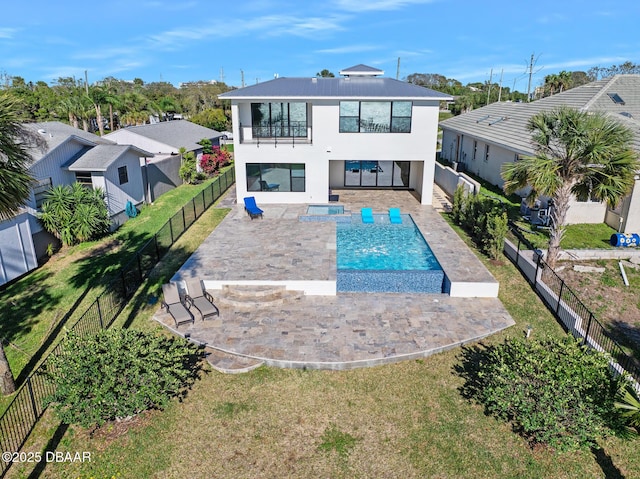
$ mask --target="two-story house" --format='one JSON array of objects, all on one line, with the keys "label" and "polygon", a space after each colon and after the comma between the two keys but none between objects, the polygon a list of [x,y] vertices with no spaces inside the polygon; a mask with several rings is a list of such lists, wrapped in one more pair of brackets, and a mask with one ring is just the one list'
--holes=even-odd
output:
[{"label": "two-story house", "polygon": [[245,196],[255,196],[258,203],[327,203],[330,190],[344,188],[387,188],[415,190],[423,204],[431,204],[437,136],[439,104],[452,98],[448,95],[394,79],[382,77],[383,71],[362,64],[340,71],[340,78],[279,78],[222,94],[219,98],[231,100],[237,196],[239,203]]}]

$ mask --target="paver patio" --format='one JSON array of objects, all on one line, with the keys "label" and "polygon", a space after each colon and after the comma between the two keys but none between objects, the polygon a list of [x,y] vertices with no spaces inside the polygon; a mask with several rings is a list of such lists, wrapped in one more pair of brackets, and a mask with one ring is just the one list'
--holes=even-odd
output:
[{"label": "paver patio", "polygon": [[[230,190],[222,204],[233,208],[228,215],[173,277],[172,282],[195,276],[211,284],[250,284],[220,289],[208,288],[220,310],[220,316],[206,322],[197,318],[194,324],[176,329],[168,315],[159,312],[155,318],[170,329],[219,352],[227,353],[243,362],[248,360],[280,367],[343,369],[369,366],[425,356],[482,338],[513,325],[514,321],[496,297],[451,297],[447,294],[359,293],[338,293],[334,295],[307,295],[286,289],[278,283],[312,282],[336,282],[336,226],[334,222],[304,223],[297,216],[305,214],[308,205],[258,204],[264,211],[264,219],[251,220],[233,200],[235,192]],[[479,284],[480,296],[489,288],[497,288],[497,282],[477,258],[431,206],[423,206],[407,191],[341,190],[334,192],[346,209],[357,213],[362,206],[372,207],[375,213],[384,213],[391,207],[400,207],[403,213],[411,214],[452,283],[464,284],[467,292]]]}]

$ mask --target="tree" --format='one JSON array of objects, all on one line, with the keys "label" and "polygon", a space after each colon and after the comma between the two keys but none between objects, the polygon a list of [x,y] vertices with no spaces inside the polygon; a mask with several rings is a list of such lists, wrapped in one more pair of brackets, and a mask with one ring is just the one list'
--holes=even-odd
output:
[{"label": "tree", "polygon": [[323,70],[317,73],[316,76],[317,77],[328,78],[333,78],[335,77],[334,73],[333,73],[327,69],[323,69]]},{"label": "tree", "polygon": [[208,108],[194,115],[190,118],[191,121],[202,126],[213,129],[217,131],[226,131],[228,124],[228,120],[222,109],[218,108]]},{"label": "tree", "polygon": [[38,217],[44,228],[59,239],[64,245],[70,245],[97,238],[107,233],[110,225],[109,214],[104,199],[104,192],[100,189],[87,188],[77,182],[72,185],[59,185],[52,188],[47,194],[42,206],[42,211]]},{"label": "tree", "polygon": [[532,134],[536,154],[503,166],[504,191],[510,194],[527,186],[531,188],[528,197],[531,202],[540,195],[549,196],[552,201],[550,233],[546,262],[554,268],[566,226],[566,217],[570,202],[573,196],[607,202],[610,206],[614,206],[631,191],[634,183],[634,176],[640,167],[636,154],[632,148],[633,133],[619,122],[603,113],[579,111],[568,107],[562,107],[551,111],[543,111],[533,116],[528,123],[528,129]]},{"label": "tree", "polygon": [[[32,178],[28,169],[31,158],[26,147],[32,146],[43,146],[43,141],[37,134],[33,134],[22,125],[17,114],[18,106],[14,100],[10,98],[6,92],[0,92],[0,219],[6,219],[14,216],[30,196]],[[10,367],[4,352],[2,341],[0,341],[0,392],[5,395],[15,392],[15,385]]]}]

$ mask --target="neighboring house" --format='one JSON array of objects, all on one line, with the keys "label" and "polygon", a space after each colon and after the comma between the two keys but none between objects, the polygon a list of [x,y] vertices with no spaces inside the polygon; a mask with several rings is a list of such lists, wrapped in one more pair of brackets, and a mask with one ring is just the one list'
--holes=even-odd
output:
[{"label": "neighboring house", "polygon": [[258,203],[324,203],[328,201],[330,188],[393,188],[413,189],[420,195],[422,204],[431,204],[436,146],[439,103],[452,98],[448,95],[394,79],[381,77],[383,71],[364,65],[360,65],[340,71],[342,78],[279,78],[219,95],[220,99],[231,100],[237,197],[240,203],[245,196],[255,196]]},{"label": "neighboring house", "polygon": [[37,259],[45,254],[48,244],[56,241],[42,227],[37,219],[37,213],[49,189],[58,185],[70,185],[77,181],[91,188],[101,187],[105,192],[105,199],[114,229],[125,220],[124,210],[127,200],[139,205],[144,199],[145,185],[138,157],[154,155],[139,148],[129,145],[117,145],[110,141],[59,122],[25,124],[44,139],[44,148],[30,150],[32,161],[29,169],[35,180],[31,196],[20,213],[10,220],[0,222],[0,285],[5,283],[37,267]]},{"label": "neighboring house", "polygon": [[185,147],[185,152],[193,152],[198,161],[202,155],[202,146],[198,143],[204,139],[209,139],[213,146],[218,146],[223,134],[216,131],[185,120],[173,120],[138,126],[123,128],[110,133],[103,137],[122,145],[133,145],[143,150],[155,153],[152,161],[141,157],[141,160],[149,186],[146,198],[148,202],[153,202],[159,196],[182,183],[179,173],[181,162],[180,149]]},{"label": "neighboring house", "polygon": [[[456,164],[459,171],[468,171],[499,187],[503,185],[500,169],[504,163],[513,162],[524,156],[531,156],[535,153],[527,123],[532,116],[541,111],[548,111],[561,106],[571,107],[584,111],[599,111],[608,113],[630,128],[635,133],[634,148],[640,155],[640,75],[617,75],[610,78],[583,85],[552,96],[529,103],[509,102],[498,102],[440,122],[443,132],[441,158]],[[630,233],[640,232],[640,176],[636,176],[635,186],[631,194],[614,209],[609,209],[604,203],[574,200],[570,206],[567,217],[568,223],[598,223],[605,222],[617,230]]]}]

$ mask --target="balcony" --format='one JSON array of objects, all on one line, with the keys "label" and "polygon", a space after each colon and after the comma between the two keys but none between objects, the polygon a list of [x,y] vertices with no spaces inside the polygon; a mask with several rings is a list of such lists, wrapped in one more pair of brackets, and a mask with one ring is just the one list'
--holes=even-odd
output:
[{"label": "balcony", "polygon": [[264,144],[269,145],[283,145],[312,144],[312,128],[305,122],[299,122],[291,121],[285,124],[281,123],[265,123],[250,125],[240,125],[240,136],[239,140],[241,144],[255,144],[259,146]]}]

